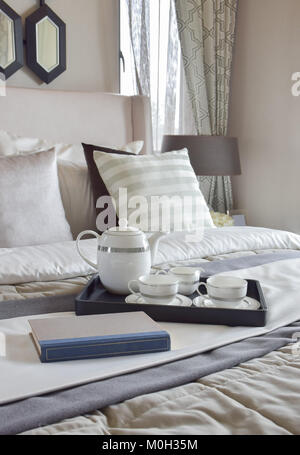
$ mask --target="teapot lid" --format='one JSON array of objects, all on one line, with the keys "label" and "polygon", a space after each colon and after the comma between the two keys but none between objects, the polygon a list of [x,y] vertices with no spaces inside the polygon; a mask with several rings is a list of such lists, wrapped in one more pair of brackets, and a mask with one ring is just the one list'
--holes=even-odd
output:
[{"label": "teapot lid", "polygon": [[113,227],[106,231],[106,234],[118,236],[125,235],[139,235],[143,233],[138,229],[137,228],[128,226],[128,221],[124,219],[120,219],[122,220],[119,220],[119,226]]}]

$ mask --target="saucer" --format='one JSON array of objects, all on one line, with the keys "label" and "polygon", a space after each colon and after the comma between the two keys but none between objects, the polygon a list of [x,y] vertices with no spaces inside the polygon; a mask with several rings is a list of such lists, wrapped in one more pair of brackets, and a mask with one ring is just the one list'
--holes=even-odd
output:
[{"label": "saucer", "polygon": [[200,296],[194,299],[193,301],[193,305],[200,308],[211,308],[226,309],[249,310],[256,310],[260,309],[261,306],[260,302],[253,298],[246,296],[239,305],[218,306],[209,299],[208,295],[204,295],[206,296]]},{"label": "saucer", "polygon": [[[178,294],[175,298],[172,303],[165,305],[166,306],[176,306],[187,307],[191,307],[193,303],[191,299],[185,296]],[[147,304],[144,299],[140,296],[132,294],[127,297],[126,296],[125,302],[128,304]]]}]

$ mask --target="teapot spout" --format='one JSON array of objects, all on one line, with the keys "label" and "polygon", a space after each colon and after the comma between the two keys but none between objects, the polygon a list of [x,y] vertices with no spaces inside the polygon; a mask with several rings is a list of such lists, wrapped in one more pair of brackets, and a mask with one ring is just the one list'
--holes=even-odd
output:
[{"label": "teapot spout", "polygon": [[159,232],[154,234],[148,239],[148,241],[150,246],[151,254],[151,259],[152,265],[155,265],[155,261],[159,243],[160,240],[168,234],[165,232]]}]

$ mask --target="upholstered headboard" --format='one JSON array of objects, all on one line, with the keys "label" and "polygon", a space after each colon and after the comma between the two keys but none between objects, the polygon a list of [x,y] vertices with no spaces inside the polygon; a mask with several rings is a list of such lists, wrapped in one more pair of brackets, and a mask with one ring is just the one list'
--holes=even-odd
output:
[{"label": "upholstered headboard", "polygon": [[139,96],[128,97],[97,92],[74,92],[47,90],[13,88],[8,88],[6,97],[0,97],[0,129],[19,135],[30,137],[36,137],[62,143],[77,143],[81,142],[113,146],[121,146],[129,142],[143,139],[145,143],[143,153],[151,153],[152,145],[151,110],[148,98]]},{"label": "upholstered headboard", "polygon": [[[123,146],[131,141],[144,140],[144,148],[142,153],[152,153],[152,134],[150,101],[145,97],[137,96],[131,97],[95,92],[71,92],[33,89],[7,88],[7,96],[0,98],[0,129],[17,136],[32,138],[46,139],[51,144],[75,144],[75,150],[81,142],[97,145],[112,146]],[[89,175],[82,152],[83,167],[70,164],[60,161],[58,168],[61,191],[65,212],[75,239],[79,232],[88,229],[95,229],[96,223],[96,212]]]}]

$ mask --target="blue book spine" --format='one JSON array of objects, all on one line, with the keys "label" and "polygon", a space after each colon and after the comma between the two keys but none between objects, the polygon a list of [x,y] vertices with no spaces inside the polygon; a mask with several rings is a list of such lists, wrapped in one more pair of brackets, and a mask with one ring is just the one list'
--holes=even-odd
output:
[{"label": "blue book spine", "polygon": [[41,351],[40,361],[44,363],[85,359],[100,358],[124,356],[169,351],[171,347],[170,336],[166,331],[160,331],[158,332],[152,332],[100,337],[71,339],[61,340],[52,340],[40,341]]}]

